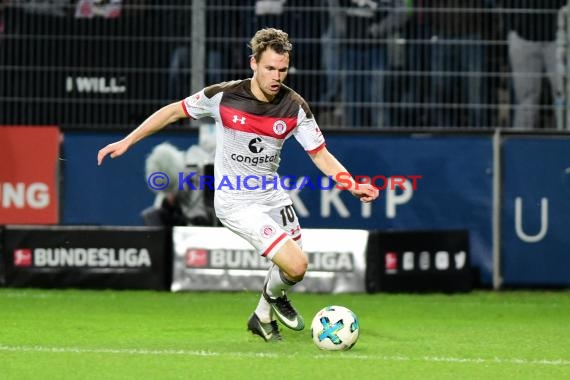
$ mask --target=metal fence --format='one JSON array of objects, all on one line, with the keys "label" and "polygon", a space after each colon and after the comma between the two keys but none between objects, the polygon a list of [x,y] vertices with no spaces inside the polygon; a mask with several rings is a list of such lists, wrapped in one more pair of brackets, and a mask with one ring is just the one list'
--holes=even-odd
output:
[{"label": "metal fence", "polygon": [[0,124],[53,124],[83,127],[132,126],[162,105],[189,95],[207,84],[250,76],[248,42],[257,29],[268,26],[282,28],[288,32],[294,45],[288,84],[307,99],[321,126],[385,128],[401,127],[510,128],[525,130],[566,130],[568,125],[568,15],[564,6],[568,0],[302,0],[187,0],[0,0]]}]

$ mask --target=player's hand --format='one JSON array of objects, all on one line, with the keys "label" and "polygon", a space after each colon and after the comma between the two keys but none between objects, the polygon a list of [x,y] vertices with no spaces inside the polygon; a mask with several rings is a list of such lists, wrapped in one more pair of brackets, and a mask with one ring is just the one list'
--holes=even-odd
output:
[{"label": "player's hand", "polygon": [[353,195],[361,200],[361,201],[366,203],[371,202],[378,198],[379,194],[379,190],[375,187],[370,184],[359,184],[350,189],[350,191]]},{"label": "player's hand", "polygon": [[110,144],[99,150],[97,157],[98,166],[100,166],[105,157],[109,154],[111,158],[114,158],[120,156],[126,152],[129,149],[130,145],[127,140],[120,140],[120,141]]}]

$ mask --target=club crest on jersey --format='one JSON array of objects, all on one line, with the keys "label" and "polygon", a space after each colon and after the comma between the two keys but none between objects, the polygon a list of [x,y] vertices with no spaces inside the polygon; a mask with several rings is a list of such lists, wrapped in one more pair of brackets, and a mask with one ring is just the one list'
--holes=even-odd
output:
[{"label": "club crest on jersey", "polygon": [[285,133],[287,128],[287,127],[286,123],[282,120],[277,120],[273,125],[273,130],[277,135],[281,135]]},{"label": "club crest on jersey", "polygon": [[276,232],[273,226],[269,225],[266,225],[261,228],[261,233],[263,237],[267,238],[271,238]]},{"label": "club crest on jersey", "polygon": [[234,124],[238,122],[243,125],[247,124],[246,123],[246,118],[243,116],[239,117],[238,115],[234,114],[232,120],[232,121]]}]

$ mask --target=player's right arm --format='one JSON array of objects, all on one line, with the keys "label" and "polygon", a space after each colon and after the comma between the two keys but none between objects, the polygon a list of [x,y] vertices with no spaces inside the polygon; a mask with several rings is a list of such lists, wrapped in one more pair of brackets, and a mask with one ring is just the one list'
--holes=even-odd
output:
[{"label": "player's right arm", "polygon": [[182,118],[187,117],[187,115],[180,101],[176,101],[161,108],[150,116],[134,130],[123,139],[110,144],[99,150],[97,157],[98,165],[100,166],[105,157],[108,155],[112,158],[120,156],[126,152],[130,147],[139,141],[171,124]]}]

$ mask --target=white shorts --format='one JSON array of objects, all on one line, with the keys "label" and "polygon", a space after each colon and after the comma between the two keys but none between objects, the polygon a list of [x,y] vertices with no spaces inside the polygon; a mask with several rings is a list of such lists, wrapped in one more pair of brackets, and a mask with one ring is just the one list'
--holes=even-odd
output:
[{"label": "white shorts", "polygon": [[289,205],[271,209],[261,206],[254,206],[240,209],[220,219],[221,223],[226,227],[249,242],[259,253],[262,256],[271,259],[289,238],[293,240],[302,248],[301,235],[301,230],[299,222],[293,207]]}]

